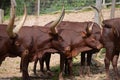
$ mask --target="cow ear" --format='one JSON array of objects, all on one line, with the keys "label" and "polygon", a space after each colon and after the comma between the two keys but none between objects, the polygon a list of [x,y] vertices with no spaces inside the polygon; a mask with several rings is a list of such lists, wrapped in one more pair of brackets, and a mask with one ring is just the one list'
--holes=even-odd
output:
[{"label": "cow ear", "polygon": [[87,33],[83,31],[81,32],[80,33],[83,38],[85,38],[87,37]]}]

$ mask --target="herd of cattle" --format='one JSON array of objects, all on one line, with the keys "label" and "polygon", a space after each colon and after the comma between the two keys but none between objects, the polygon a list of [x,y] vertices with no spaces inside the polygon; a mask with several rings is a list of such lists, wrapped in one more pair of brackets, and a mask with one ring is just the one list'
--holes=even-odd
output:
[{"label": "herd of cattle", "polygon": [[[35,25],[27,26],[23,26],[24,23],[26,19],[27,14],[26,7],[25,9],[23,18],[19,24],[18,25],[14,25],[15,15],[15,8],[16,7],[12,6],[12,16],[10,20],[8,25],[6,24],[0,24],[0,66],[6,57],[17,57],[17,56],[21,57],[20,70],[22,72],[22,76],[23,80],[30,80],[30,78],[28,72],[28,68],[29,62],[34,61],[35,61],[34,68],[34,72],[36,75],[36,65],[39,60],[41,67],[41,71],[43,71],[43,66],[44,61],[46,62],[47,70],[50,71],[50,67],[49,65],[50,61],[51,53],[56,53],[56,52],[60,54],[60,67],[59,80],[64,80],[63,76],[64,66],[66,75],[68,73],[73,79],[72,62],[72,58],[79,54],[80,51],[81,53],[81,65],[84,66],[85,64],[85,55],[87,52],[88,58],[87,62],[88,68],[88,75],[90,72],[90,66],[92,54],[99,51],[102,47],[106,48],[106,52],[104,62],[105,62],[106,76],[106,80],[110,80],[109,71],[110,62],[112,62],[113,69],[115,73],[115,78],[118,80],[120,79],[117,66],[120,48],[120,41],[119,43],[120,37],[120,18],[110,19],[101,21],[101,26],[96,23],[91,21],[92,22],[78,22],[62,21],[64,17],[65,11],[63,7],[62,12],[60,16],[57,20],[53,21],[52,21],[44,26],[33,26]],[[96,11],[97,9],[98,14],[102,14],[101,13],[97,8],[93,7]],[[82,70],[84,69],[80,69],[80,75],[82,75]],[[101,15],[98,16],[101,18]]]}]

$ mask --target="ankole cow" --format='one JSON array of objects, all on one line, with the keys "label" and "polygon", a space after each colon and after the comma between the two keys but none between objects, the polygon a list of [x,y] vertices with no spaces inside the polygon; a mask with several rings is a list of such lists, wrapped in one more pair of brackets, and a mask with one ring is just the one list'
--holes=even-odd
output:
[{"label": "ankole cow", "polygon": [[109,19],[105,20],[103,19],[102,14],[96,7],[92,6],[98,13],[99,15],[99,17],[101,21],[102,34],[101,41],[103,44],[104,48],[106,48],[106,52],[104,61],[105,63],[106,75],[106,79],[109,80],[110,80],[110,69],[109,71],[110,62],[112,63],[113,69],[115,73],[115,79],[118,80],[120,79],[118,70],[117,66],[118,60],[120,49],[120,44],[119,46],[120,42],[120,18]]}]

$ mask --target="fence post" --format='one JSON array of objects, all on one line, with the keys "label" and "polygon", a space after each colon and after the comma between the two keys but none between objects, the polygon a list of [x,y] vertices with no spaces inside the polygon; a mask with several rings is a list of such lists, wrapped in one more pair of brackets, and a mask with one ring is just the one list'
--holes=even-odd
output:
[{"label": "fence post", "polygon": [[103,0],[102,6],[104,7],[102,8],[106,8],[105,1],[106,0]]},{"label": "fence post", "polygon": [[4,10],[0,9],[0,24],[3,23],[4,14]]},{"label": "fence post", "polygon": [[115,8],[116,0],[112,0],[112,4],[110,17],[111,19],[114,18],[115,14]]},{"label": "fence post", "polygon": [[38,8],[37,12],[38,11],[37,15],[39,16],[40,10],[40,0],[38,0],[38,6],[37,10]]}]

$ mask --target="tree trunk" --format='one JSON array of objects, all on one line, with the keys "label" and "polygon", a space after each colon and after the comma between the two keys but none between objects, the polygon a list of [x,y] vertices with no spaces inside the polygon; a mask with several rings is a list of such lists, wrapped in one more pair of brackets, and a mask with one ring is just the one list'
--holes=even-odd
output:
[{"label": "tree trunk", "polygon": [[0,24],[3,23],[4,14],[4,10],[0,9]]},{"label": "tree trunk", "polygon": [[17,6],[16,1],[17,0],[11,0],[11,6],[12,4],[15,8]]},{"label": "tree trunk", "polygon": [[[16,5],[16,0],[11,0],[11,6],[15,7],[16,9],[17,3]],[[10,18],[12,15],[12,9],[10,7]]]},{"label": "tree trunk", "polygon": [[115,8],[116,0],[112,0],[112,4],[110,17],[111,19],[114,18],[115,14]]},{"label": "tree trunk", "polygon": [[[102,7],[102,0],[96,0],[96,6],[99,11],[101,11]],[[97,12],[95,12],[95,22],[99,24],[100,26],[100,20]]]}]

